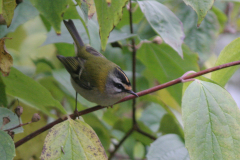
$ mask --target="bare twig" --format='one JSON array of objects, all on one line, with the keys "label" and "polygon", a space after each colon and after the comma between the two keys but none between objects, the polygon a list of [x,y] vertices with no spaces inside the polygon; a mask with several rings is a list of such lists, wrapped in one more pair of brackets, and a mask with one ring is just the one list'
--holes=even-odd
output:
[{"label": "bare twig", "polygon": [[23,126],[28,124],[33,123],[31,121],[23,124],[20,124],[16,126],[9,129],[3,130],[6,131],[10,131]]},{"label": "bare twig", "polygon": [[[15,147],[17,147],[21,145],[31,139],[45,131],[49,129],[55,125],[63,121],[67,120],[67,116],[63,118],[60,118],[51,123],[50,123],[36,131],[27,136],[15,143]],[[201,71],[187,76],[186,75],[185,80],[188,79],[194,78],[205,74],[219,70],[225,68],[233,66],[238,65],[240,64],[240,61],[234,61],[236,62],[232,62],[217,66]],[[176,84],[181,83],[181,78],[182,77],[178,78],[169,82],[156,86],[143,91],[136,93],[139,95],[137,96],[142,96],[155,92],[164,88],[166,88]],[[101,109],[105,108],[107,107],[99,106],[100,105],[93,107],[80,111],[79,112],[79,116],[87,114]],[[117,102],[116,104],[136,98],[134,95],[130,95]],[[71,114],[70,117],[74,119],[77,115]]]},{"label": "bare twig", "polygon": [[155,139],[157,138],[143,131],[139,128],[137,128],[136,131],[147,137],[148,137],[153,140],[157,140]]},{"label": "bare twig", "polygon": [[132,127],[125,135],[117,145],[116,144],[114,151],[113,149],[113,153],[112,151],[109,156],[109,160],[111,160],[118,149],[129,136],[133,133],[134,129]]},{"label": "bare twig", "polygon": [[[136,91],[136,50],[135,41],[133,37],[131,41],[132,43],[132,79],[133,77],[132,82],[132,88],[135,93]],[[132,120],[133,120],[132,124],[133,126],[137,125],[136,118],[135,113],[136,115],[136,106],[135,108],[136,103],[136,99],[133,99],[132,106]],[[129,12],[130,26],[130,30],[131,34],[133,34],[133,30],[132,13],[132,4],[131,0],[129,2],[129,8],[130,6]]]}]

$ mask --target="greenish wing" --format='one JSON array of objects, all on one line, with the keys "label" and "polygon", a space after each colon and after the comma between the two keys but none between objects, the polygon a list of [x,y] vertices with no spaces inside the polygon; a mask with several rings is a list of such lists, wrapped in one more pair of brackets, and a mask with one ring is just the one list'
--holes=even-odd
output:
[{"label": "greenish wing", "polygon": [[95,56],[98,56],[106,58],[103,56],[103,55],[90,46],[86,46],[86,51]]},{"label": "greenish wing", "polygon": [[76,83],[81,87],[88,90],[92,90],[93,87],[89,84],[91,83],[89,82],[84,78],[82,77],[87,77],[85,75],[84,65],[84,61],[81,60],[77,57],[66,57],[58,55],[57,57],[62,63],[67,70],[71,76],[71,77],[74,81]]}]

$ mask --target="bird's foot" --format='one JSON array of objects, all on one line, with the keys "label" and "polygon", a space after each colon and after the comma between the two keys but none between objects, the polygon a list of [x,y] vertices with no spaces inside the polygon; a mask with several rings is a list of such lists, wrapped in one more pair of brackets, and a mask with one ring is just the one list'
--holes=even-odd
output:
[{"label": "bird's foot", "polygon": [[109,106],[107,106],[107,110],[109,108],[113,108],[113,105]]},{"label": "bird's foot", "polygon": [[76,118],[80,118],[78,117],[80,116],[78,111],[77,108],[75,108],[74,113],[76,116]]}]

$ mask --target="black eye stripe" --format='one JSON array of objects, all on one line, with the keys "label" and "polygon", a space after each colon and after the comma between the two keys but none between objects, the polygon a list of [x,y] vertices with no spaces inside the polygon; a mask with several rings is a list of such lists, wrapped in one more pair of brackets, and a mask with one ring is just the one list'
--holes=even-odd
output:
[{"label": "black eye stripe", "polygon": [[122,84],[114,82],[114,85],[116,88],[124,90],[125,89]]}]

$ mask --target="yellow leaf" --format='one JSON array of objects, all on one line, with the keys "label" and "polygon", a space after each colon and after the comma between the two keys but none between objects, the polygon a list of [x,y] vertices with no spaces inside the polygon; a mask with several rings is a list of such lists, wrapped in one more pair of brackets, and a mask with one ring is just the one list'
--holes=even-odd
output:
[{"label": "yellow leaf", "polygon": [[5,20],[8,27],[9,27],[12,21],[13,16],[14,14],[14,10],[16,7],[16,1],[14,0],[3,0],[2,7],[3,7],[2,10],[2,14]]},{"label": "yellow leaf", "polygon": [[95,5],[94,0],[86,0],[86,1],[88,8],[88,17],[90,20],[95,13],[96,11],[96,9]]},{"label": "yellow leaf", "polygon": [[80,120],[76,120],[68,119],[68,120],[58,124],[51,128],[51,129],[46,137],[43,148],[41,156],[41,159],[50,159],[52,160],[58,159],[85,160],[107,160],[107,156],[103,147],[97,135],[93,129],[86,123]]},{"label": "yellow leaf", "polygon": [[11,67],[13,64],[13,60],[12,56],[8,53],[5,47],[4,41],[6,40],[4,39],[12,39],[10,38],[4,38],[0,39],[0,71],[2,72],[3,76],[8,76],[10,72]]}]

